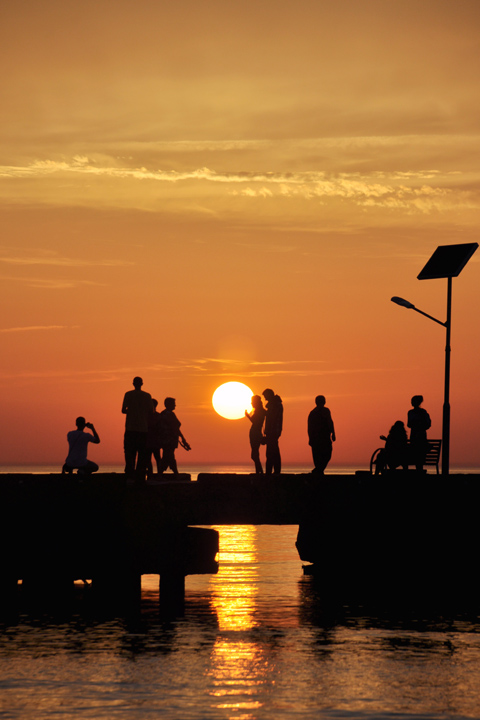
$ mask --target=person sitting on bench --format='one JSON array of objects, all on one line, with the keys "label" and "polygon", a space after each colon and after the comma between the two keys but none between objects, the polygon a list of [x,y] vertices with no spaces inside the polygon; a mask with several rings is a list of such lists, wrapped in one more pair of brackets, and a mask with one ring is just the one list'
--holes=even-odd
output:
[{"label": "person sitting on bench", "polygon": [[371,459],[375,465],[375,475],[382,473],[387,469],[394,470],[400,466],[406,471],[408,468],[408,444],[407,435],[403,421],[396,421],[390,429],[388,436],[381,435],[379,438],[385,441],[385,447],[376,452],[376,457]]},{"label": "person sitting on bench", "polygon": [[385,443],[385,453],[386,463],[389,469],[393,470],[400,466],[406,471],[408,468],[408,444],[407,435],[403,421],[396,421],[390,430]]},{"label": "person sitting on bench", "polygon": [[[78,469],[78,474],[90,474],[99,470],[99,465],[87,459],[87,451],[89,443],[100,444],[100,438],[92,423],[85,421],[85,418],[80,416],[76,420],[76,430],[68,432],[67,437],[69,448],[69,452],[62,469],[62,474],[66,473],[71,474],[74,469]],[[91,429],[91,433],[85,432],[85,428]]]}]

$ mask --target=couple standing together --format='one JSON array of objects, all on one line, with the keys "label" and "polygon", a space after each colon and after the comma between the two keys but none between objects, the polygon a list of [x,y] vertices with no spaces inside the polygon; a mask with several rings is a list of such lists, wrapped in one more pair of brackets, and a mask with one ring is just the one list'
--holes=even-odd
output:
[{"label": "couple standing together", "polygon": [[263,474],[259,451],[261,445],[266,444],[266,474],[281,474],[281,458],[279,446],[279,439],[281,435],[283,426],[283,404],[280,396],[276,395],[272,389],[268,388],[261,393],[267,402],[264,408],[261,396],[254,395],[251,402],[253,409],[252,413],[245,412],[246,417],[250,420],[251,424],[249,435],[251,450],[251,457],[254,463],[256,474]]}]

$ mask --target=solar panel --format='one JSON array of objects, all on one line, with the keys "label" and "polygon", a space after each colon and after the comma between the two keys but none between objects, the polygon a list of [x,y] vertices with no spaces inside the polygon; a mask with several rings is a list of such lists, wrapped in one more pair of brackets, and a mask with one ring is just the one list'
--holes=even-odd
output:
[{"label": "solar panel", "polygon": [[435,251],[417,277],[419,280],[426,279],[445,278],[458,276],[478,247],[478,243],[467,243],[443,246],[439,246]]}]

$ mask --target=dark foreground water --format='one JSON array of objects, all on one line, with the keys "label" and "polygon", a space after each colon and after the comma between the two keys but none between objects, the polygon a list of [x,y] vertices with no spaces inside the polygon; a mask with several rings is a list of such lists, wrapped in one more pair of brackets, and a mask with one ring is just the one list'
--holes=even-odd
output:
[{"label": "dark foreground water", "polygon": [[187,577],[185,616],[168,620],[160,616],[158,608],[158,577],[144,576],[141,606],[133,615],[97,608],[90,602],[89,589],[78,584],[72,606],[59,608],[54,614],[48,607],[19,607],[17,614],[0,620],[0,718],[30,720],[83,718],[105,720],[137,720],[158,718],[254,720],[258,718],[397,718],[480,717],[480,617],[470,599],[447,609],[435,603],[413,609],[362,607],[332,601],[326,589],[315,586],[311,578],[304,576],[294,545],[297,529],[289,526],[236,526],[219,528],[221,543],[219,575]]}]

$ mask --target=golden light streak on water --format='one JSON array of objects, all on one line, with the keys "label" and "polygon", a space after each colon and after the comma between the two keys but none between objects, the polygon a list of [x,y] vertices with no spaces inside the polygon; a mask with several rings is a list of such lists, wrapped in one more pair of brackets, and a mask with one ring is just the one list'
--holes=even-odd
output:
[{"label": "golden light streak on water", "polygon": [[215,707],[227,711],[229,720],[253,720],[256,716],[251,712],[262,707],[264,703],[259,699],[262,688],[267,681],[266,670],[268,662],[258,644],[254,641],[243,640],[230,636],[217,639],[211,658],[212,662],[213,688],[210,693]]},{"label": "golden light streak on water", "polygon": [[218,529],[220,534],[219,573],[211,578],[210,587],[212,591],[212,606],[217,614],[220,630],[249,630],[257,624],[255,619],[256,599],[258,592],[258,573],[256,541],[257,529],[253,526],[223,526]]},{"label": "golden light streak on water", "polygon": [[219,573],[211,578],[212,604],[218,617],[219,629],[227,634],[218,638],[213,649],[211,669],[214,688],[211,692],[215,707],[226,712],[228,717],[237,720],[253,720],[255,713],[263,704],[258,698],[259,687],[265,683],[265,659],[258,643],[249,639],[243,639],[241,635],[257,626],[258,622],[255,616],[257,604],[258,586],[258,570],[257,529],[253,526],[222,526],[219,530],[220,536]]}]

